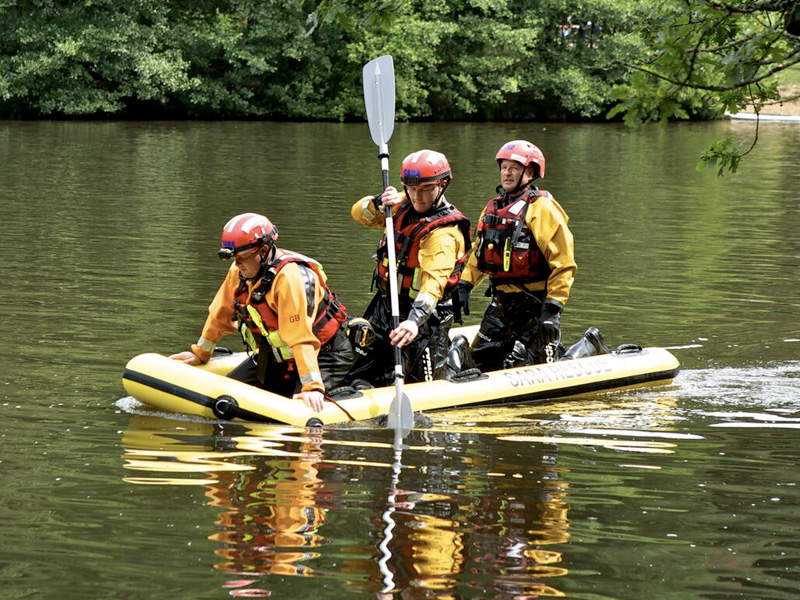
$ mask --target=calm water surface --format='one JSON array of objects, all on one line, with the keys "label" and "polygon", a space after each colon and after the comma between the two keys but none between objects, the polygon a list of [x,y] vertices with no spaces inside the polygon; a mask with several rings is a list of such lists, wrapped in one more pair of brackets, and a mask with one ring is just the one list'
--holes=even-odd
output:
[{"label": "calm water surface", "polygon": [[[370,422],[321,430],[202,421],[155,413],[126,397],[119,378],[128,359],[142,351],[174,352],[195,340],[226,266],[215,258],[220,228],[235,213],[261,210],[279,226],[281,245],[318,257],[353,313],[366,307],[376,234],[351,222],[348,208],[358,196],[379,191],[379,164],[365,124],[4,122],[0,124],[0,219],[3,258],[0,262],[0,513],[5,541],[0,556],[2,598],[439,598],[443,599],[563,597],[581,599],[794,599],[800,589],[800,468],[800,193],[800,126],[762,125],[758,146],[738,176],[721,178],[693,169],[701,150],[714,138],[753,133],[750,123],[686,124],[631,132],[617,125],[398,124],[390,144],[393,183],[403,155],[425,146],[446,152],[456,173],[448,197],[474,219],[496,185],[495,150],[506,140],[524,136],[541,146],[548,158],[546,185],[570,214],[580,272],[562,323],[568,342],[596,324],[611,346],[627,342],[671,347],[684,368],[674,383],[540,404],[435,413],[395,451],[391,432]],[[472,321],[477,323],[487,300],[477,294]]]}]

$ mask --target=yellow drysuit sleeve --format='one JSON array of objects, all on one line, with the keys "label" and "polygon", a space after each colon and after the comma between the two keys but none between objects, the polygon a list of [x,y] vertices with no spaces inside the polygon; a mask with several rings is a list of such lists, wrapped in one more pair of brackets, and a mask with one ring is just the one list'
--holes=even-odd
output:
[{"label": "yellow drysuit sleeve", "polygon": [[416,299],[427,302],[432,301],[431,309],[442,299],[444,289],[457,261],[466,252],[466,243],[460,228],[456,225],[448,225],[432,230],[420,240],[419,256],[420,268],[420,291]]}]

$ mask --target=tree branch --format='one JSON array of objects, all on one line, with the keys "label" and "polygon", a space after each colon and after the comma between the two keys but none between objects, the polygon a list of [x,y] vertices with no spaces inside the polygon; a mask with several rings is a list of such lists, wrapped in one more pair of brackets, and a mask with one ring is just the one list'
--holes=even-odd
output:
[{"label": "tree branch", "polygon": [[757,84],[777,73],[795,65],[800,63],[800,49],[798,49],[788,55],[791,60],[766,71],[760,75],[740,82],[735,84],[725,86],[705,85],[698,83],[692,83],[688,84],[678,79],[664,75],[636,64],[624,61],[612,61],[613,63],[620,64],[632,70],[638,71],[660,80],[677,86],[681,88],[685,87],[705,91],[722,93],[736,90],[751,85]]}]

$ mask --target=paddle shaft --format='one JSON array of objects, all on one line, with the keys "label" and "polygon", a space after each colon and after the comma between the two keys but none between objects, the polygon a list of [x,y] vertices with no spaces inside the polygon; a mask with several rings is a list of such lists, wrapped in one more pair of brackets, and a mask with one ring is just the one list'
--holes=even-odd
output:
[{"label": "paddle shaft", "polygon": [[[394,74],[392,58],[388,56],[382,56],[366,64],[363,71],[365,103],[369,127],[374,142],[378,145],[384,192],[389,186],[388,141],[392,134],[394,123]],[[396,395],[390,408],[387,424],[397,430],[410,429],[413,425],[413,410],[409,398],[403,394],[402,386],[404,381],[402,349],[395,345],[394,350],[395,367],[394,374]],[[391,206],[385,206],[385,231],[387,248],[389,293],[393,326],[394,330],[400,325],[400,319],[394,227]]]},{"label": "paddle shaft", "polygon": [[[397,328],[400,322],[399,311],[399,293],[397,287],[397,267],[396,260],[394,231],[392,210],[390,206],[385,206],[385,225],[387,242],[390,298],[393,328]],[[404,379],[402,349],[396,345],[394,348],[395,364],[395,382],[397,390],[397,396],[400,397],[402,393],[402,384]],[[388,157],[386,163],[387,168],[382,168],[384,189],[388,188]]]}]

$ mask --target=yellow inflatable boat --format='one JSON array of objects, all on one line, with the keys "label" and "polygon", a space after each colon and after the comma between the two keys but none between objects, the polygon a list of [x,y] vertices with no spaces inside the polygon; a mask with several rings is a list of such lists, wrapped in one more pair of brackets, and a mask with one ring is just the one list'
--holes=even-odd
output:
[{"label": "yellow inflatable boat", "polygon": [[[395,386],[362,390],[327,402],[323,412],[315,413],[302,403],[229,378],[224,376],[245,359],[244,353],[219,356],[200,366],[190,366],[156,353],[146,353],[129,360],[123,375],[123,385],[130,395],[141,402],[165,411],[194,415],[211,419],[276,422],[297,426],[316,426],[376,418],[386,415],[396,394]],[[636,385],[669,383],[679,371],[679,361],[666,349],[625,345],[610,353],[486,373],[455,381],[443,380],[407,384],[402,387],[415,411],[425,411],[537,401]],[[461,333],[471,337],[477,327],[454,328],[451,334]]]}]

